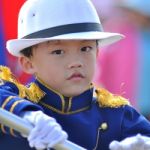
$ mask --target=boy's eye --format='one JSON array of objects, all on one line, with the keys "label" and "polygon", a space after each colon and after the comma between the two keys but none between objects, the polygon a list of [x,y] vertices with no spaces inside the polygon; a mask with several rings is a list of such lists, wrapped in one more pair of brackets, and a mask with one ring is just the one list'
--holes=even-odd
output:
[{"label": "boy's eye", "polygon": [[82,52],[87,52],[93,49],[91,48],[93,47],[87,46],[83,47],[81,49]]},{"label": "boy's eye", "polygon": [[55,50],[50,53],[52,54],[56,54],[57,55],[64,54],[64,51],[62,50]]}]

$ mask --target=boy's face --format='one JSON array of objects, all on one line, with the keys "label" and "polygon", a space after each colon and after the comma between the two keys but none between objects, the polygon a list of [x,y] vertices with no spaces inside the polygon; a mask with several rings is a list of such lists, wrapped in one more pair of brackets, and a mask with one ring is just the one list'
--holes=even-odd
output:
[{"label": "boy's face", "polygon": [[[33,57],[29,58],[22,57],[23,61],[29,63],[27,72],[34,74],[35,74],[44,82],[54,90],[64,95],[65,96],[75,96],[80,94],[89,88],[91,82],[95,71],[96,60],[97,52],[97,48],[96,41],[92,40],[85,41],[81,40],[76,41],[63,40],[60,40],[56,41],[51,41],[39,44],[33,48]],[[27,63],[21,63],[23,65]]]}]

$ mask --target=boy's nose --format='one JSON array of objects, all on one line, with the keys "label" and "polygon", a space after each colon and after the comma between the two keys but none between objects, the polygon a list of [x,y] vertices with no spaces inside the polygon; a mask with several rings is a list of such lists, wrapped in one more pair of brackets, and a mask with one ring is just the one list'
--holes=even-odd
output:
[{"label": "boy's nose", "polygon": [[79,68],[83,66],[83,65],[80,61],[76,60],[77,61],[72,62],[67,66],[70,68]]}]

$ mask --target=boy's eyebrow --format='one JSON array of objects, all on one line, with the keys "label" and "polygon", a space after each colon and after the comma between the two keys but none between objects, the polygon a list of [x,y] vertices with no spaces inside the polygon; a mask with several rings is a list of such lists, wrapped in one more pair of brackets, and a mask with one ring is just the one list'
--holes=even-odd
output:
[{"label": "boy's eyebrow", "polygon": [[[46,43],[55,45],[63,43],[63,40],[51,40],[53,41],[49,41]],[[83,43],[91,41],[92,40],[80,40],[80,43]],[[66,41],[66,40],[65,39],[65,41]],[[76,41],[76,40],[75,39],[75,41]]]},{"label": "boy's eyebrow", "polygon": [[62,42],[59,40],[54,40],[46,42],[49,44],[55,44],[53,45],[57,44],[60,44]]},{"label": "boy's eyebrow", "polygon": [[83,43],[91,41],[92,40],[81,40],[81,43]]}]

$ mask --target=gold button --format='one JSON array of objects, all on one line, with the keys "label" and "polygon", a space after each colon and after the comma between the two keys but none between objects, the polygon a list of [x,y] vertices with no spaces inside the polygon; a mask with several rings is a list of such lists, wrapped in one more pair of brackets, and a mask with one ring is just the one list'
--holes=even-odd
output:
[{"label": "gold button", "polygon": [[105,130],[109,127],[108,126],[106,122],[105,122],[101,124],[100,129]]}]

